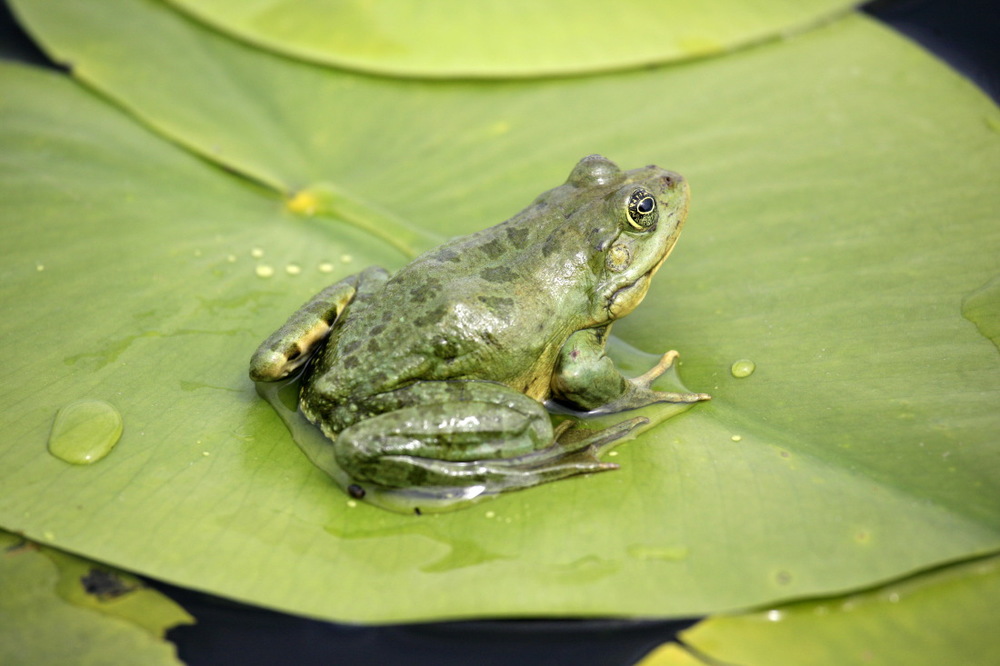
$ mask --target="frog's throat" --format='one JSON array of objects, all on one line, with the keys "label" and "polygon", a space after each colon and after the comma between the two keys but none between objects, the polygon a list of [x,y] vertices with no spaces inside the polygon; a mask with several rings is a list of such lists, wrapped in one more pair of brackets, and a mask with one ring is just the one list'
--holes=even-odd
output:
[{"label": "frog's throat", "polygon": [[676,246],[676,240],[671,243],[657,263],[646,274],[650,280],[653,277],[663,264],[673,251]]}]

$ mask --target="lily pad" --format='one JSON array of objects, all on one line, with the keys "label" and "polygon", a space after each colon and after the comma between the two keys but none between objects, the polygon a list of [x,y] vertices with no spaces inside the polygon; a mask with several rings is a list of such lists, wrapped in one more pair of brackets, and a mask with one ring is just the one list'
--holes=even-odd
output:
[{"label": "lily pad", "polygon": [[[0,524],[75,552],[186,586],[321,618],[377,622],[483,616],[685,616],[861,587],[936,563],[1000,548],[999,353],[975,323],[1000,253],[998,109],[974,88],[909,43],[860,16],[727,57],[610,76],[530,82],[430,82],[374,78],[288,60],[227,39],[154,2],[65,3],[21,0],[13,6],[35,36],[76,78],[5,66],[0,124],[0,184],[2,273],[4,392]],[[245,376],[249,354],[290,311],[324,285],[374,262],[394,269],[438,239],[500,222],[564,179],[577,158],[600,151],[628,168],[654,161],[688,176],[695,198],[684,236],[639,309],[615,326],[617,336],[648,353],[679,348],[683,383],[714,398],[618,447],[621,470],[516,493],[452,514],[403,516],[351,501],[303,455]],[[105,401],[123,415],[122,438],[102,462],[76,467],[50,456],[45,447],[56,410],[78,399]],[[750,376],[732,376],[737,359],[756,364]]]},{"label": "lily pad", "polygon": [[26,541],[6,532],[0,532],[0,580],[3,584],[0,601],[0,656],[4,663],[51,663],[108,664],[114,663],[179,664],[173,644],[163,640],[165,631],[180,624],[191,624],[193,619],[169,599],[143,586],[138,580],[126,573]]},{"label": "lily pad", "polygon": [[843,0],[702,0],[699,4],[677,0],[626,0],[610,5],[599,0],[498,0],[421,2],[413,0],[384,0],[375,3],[328,0],[275,0],[249,3],[238,0],[169,0],[172,4],[209,24],[249,42],[285,54],[335,66],[382,74],[427,77],[515,77],[574,74],[618,69],[704,56],[811,27],[858,4]]},{"label": "lily pad", "polygon": [[666,644],[642,660],[638,666],[665,666],[679,664],[734,664],[770,666],[809,664],[834,666],[847,663],[882,664],[992,664],[1000,660],[1000,643],[991,638],[1000,606],[1000,560],[995,558],[963,563],[891,583],[863,593],[807,601],[750,613],[710,618],[681,633],[683,643],[694,650],[694,655],[675,643]]}]

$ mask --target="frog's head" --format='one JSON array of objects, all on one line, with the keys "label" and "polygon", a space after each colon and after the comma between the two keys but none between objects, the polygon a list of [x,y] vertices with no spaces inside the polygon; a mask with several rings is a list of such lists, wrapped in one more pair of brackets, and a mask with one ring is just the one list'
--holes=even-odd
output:
[{"label": "frog's head", "polygon": [[689,186],[681,175],[652,165],[624,172],[613,162],[599,155],[591,155],[580,161],[570,175],[567,184],[577,189],[587,203],[573,212],[573,217],[585,226],[588,244],[591,248],[589,264],[594,282],[592,292],[592,314],[596,323],[613,321],[630,313],[644,298],[652,278],[671,251],[679,235],[688,210]]}]

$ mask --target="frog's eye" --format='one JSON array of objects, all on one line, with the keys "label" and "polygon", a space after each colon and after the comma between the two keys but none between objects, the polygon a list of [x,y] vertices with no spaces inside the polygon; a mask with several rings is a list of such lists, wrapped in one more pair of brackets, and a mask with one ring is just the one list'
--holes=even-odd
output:
[{"label": "frog's eye", "polygon": [[656,222],[658,217],[657,212],[657,207],[655,198],[643,189],[637,189],[630,197],[627,207],[627,214],[628,220],[631,226],[638,230],[646,230],[652,227]]}]

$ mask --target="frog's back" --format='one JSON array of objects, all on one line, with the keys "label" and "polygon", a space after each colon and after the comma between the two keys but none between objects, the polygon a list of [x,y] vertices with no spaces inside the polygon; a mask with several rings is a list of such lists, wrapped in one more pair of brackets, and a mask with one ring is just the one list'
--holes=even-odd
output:
[{"label": "frog's back", "polygon": [[567,286],[580,278],[567,279],[565,273],[579,272],[582,268],[564,260],[565,253],[556,251],[560,234],[540,223],[530,209],[502,224],[452,241],[423,255],[395,274],[357,308],[350,307],[342,323],[338,325],[315,371],[322,391],[331,399],[388,391],[419,380],[478,379],[500,382],[540,399],[544,398],[548,377],[561,344],[579,324],[575,315],[586,308],[574,301],[585,298],[586,290]]}]

